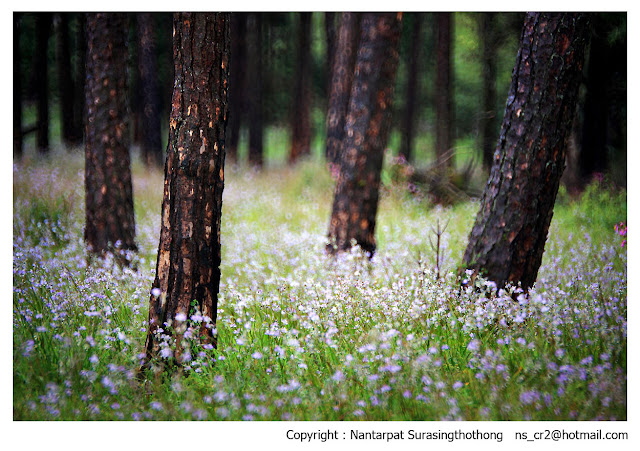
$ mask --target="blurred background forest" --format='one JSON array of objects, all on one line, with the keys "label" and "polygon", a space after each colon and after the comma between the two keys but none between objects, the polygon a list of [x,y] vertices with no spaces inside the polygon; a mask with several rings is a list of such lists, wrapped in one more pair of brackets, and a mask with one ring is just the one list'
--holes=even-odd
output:
[{"label": "blurred background forest", "polygon": [[[450,181],[475,194],[483,187],[500,127],[522,25],[523,13],[404,13],[393,110],[393,123],[386,158],[399,156],[417,168],[430,168],[436,159],[435,138],[438,47],[448,43],[451,52],[445,60],[452,79],[448,89],[452,105],[453,156],[458,172]],[[292,131],[301,125],[309,135],[310,145],[301,151],[320,161],[325,158],[327,108],[331,77],[329,70],[332,50],[336,46],[339,13],[310,12],[235,13],[232,25],[230,115],[227,130],[227,164],[277,167],[295,161]],[[43,154],[56,147],[80,149],[82,145],[86,46],[83,13],[14,13],[14,156]],[[626,187],[626,13],[603,13],[594,15],[593,29],[563,183],[572,191],[578,191],[594,177],[607,174],[616,185]],[[172,13],[131,14],[129,24],[129,98],[133,151],[152,164],[162,164],[167,140],[173,78]],[[448,34],[438,40],[439,16],[448,15]]]}]

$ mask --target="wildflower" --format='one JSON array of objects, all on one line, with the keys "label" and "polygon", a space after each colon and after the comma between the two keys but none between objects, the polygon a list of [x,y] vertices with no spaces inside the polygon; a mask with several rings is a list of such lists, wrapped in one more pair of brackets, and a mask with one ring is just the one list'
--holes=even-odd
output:
[{"label": "wildflower", "polygon": [[456,381],[453,385],[453,389],[456,390],[457,390],[463,387],[465,385],[462,382],[458,381]]},{"label": "wildflower", "polygon": [[480,347],[480,341],[478,340],[473,340],[467,345],[467,349],[471,351],[477,351]]},{"label": "wildflower", "polygon": [[264,356],[259,352],[257,351],[252,354],[252,358],[256,359],[257,360],[261,359]]},{"label": "wildflower", "polygon": [[99,361],[99,357],[98,359],[97,355],[93,354],[90,358],[89,361],[93,364],[97,364]]}]

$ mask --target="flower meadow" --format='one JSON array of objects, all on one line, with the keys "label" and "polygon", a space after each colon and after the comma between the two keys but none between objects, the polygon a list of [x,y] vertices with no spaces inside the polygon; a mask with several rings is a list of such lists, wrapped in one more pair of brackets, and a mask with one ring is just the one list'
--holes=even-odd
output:
[{"label": "flower meadow", "polygon": [[[493,283],[477,278],[472,286],[460,285],[459,266],[478,205],[474,200],[446,208],[431,205],[427,198],[397,183],[383,185],[377,227],[378,251],[370,261],[356,250],[333,259],[324,253],[333,186],[330,172],[320,162],[306,161],[293,168],[277,167],[260,172],[227,167],[222,220],[222,268],[217,325],[218,349],[206,349],[193,340],[183,372],[149,372],[143,380],[138,375],[146,332],[149,292],[155,271],[163,177],[161,169],[148,170],[134,157],[133,170],[138,252],[130,256],[134,264],[125,269],[112,260],[88,259],[83,240],[84,214],[83,160],[80,154],[65,153],[44,161],[26,158],[13,166],[13,416],[15,420],[609,420],[627,420],[627,292],[626,191],[596,181],[578,198],[560,192],[537,283],[527,295],[513,287],[498,291]],[[438,265],[430,242],[436,223],[448,225],[440,240]],[[167,342],[164,358],[172,355],[171,342]]]}]

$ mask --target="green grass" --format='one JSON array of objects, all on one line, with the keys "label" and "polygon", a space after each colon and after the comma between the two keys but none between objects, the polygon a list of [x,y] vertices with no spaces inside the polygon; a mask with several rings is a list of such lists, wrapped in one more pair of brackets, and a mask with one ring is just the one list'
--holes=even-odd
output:
[{"label": "green grass", "polygon": [[[135,270],[122,269],[110,261],[88,265],[82,237],[84,216],[82,155],[57,150],[47,161],[29,157],[14,166],[13,413],[16,420],[206,419],[211,420],[559,420],[626,419],[626,277],[627,254],[613,226],[626,220],[626,192],[603,184],[592,184],[581,198],[559,197],[538,281],[530,295],[513,302],[509,292],[495,292],[488,284],[462,291],[455,276],[478,205],[474,201],[445,208],[434,206],[388,181],[382,190],[377,227],[378,252],[370,263],[355,252],[332,261],[323,251],[333,192],[333,180],[318,157],[289,168],[283,165],[287,136],[277,130],[267,133],[267,171],[228,168],[223,203],[221,280],[217,329],[219,348],[208,352],[193,342],[192,359],[186,374],[151,373],[143,383],[136,377],[145,338],[149,292],[155,269],[163,175],[161,169],[148,171],[135,156],[133,164],[138,251]],[[436,280],[429,238],[437,221],[449,224],[444,235],[442,276]]]}]

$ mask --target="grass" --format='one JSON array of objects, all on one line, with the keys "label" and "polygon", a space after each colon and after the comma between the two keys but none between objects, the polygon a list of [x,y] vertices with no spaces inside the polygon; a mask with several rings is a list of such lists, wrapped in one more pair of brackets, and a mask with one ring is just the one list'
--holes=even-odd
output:
[{"label": "grass", "polygon": [[[461,290],[455,276],[477,208],[475,201],[440,209],[390,183],[383,186],[377,226],[378,252],[370,263],[355,251],[332,261],[323,252],[334,183],[318,157],[292,168],[272,163],[282,156],[273,150],[265,172],[228,168],[223,203],[222,240],[223,249],[218,321],[218,351],[206,351],[194,343],[187,374],[157,374],[141,385],[136,376],[145,337],[149,291],[154,274],[160,219],[162,170],[146,170],[136,156],[133,162],[138,251],[135,270],[123,269],[110,261],[87,265],[83,238],[84,205],[82,154],[58,151],[48,161],[28,157],[13,166],[13,275],[13,415],[16,420],[354,420],[626,420],[627,253],[613,226],[626,220],[626,192],[596,182],[579,199],[560,192],[538,281],[530,294],[512,301],[510,292],[496,292],[489,282],[479,281],[477,289]],[[436,279],[429,237],[437,221],[449,224],[443,236],[443,277]],[[266,141],[275,142],[282,138],[276,133]]]}]

